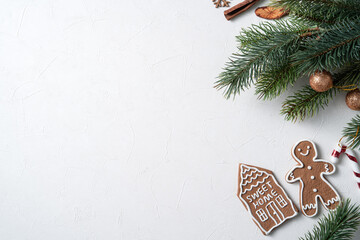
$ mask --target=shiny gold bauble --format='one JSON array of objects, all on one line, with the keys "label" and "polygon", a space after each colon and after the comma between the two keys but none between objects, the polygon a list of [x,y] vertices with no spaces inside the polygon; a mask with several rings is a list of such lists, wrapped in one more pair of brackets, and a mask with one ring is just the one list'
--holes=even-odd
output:
[{"label": "shiny gold bauble", "polygon": [[358,89],[354,90],[353,90],[347,93],[346,98],[346,103],[349,108],[353,110],[359,111],[360,109],[360,90]]},{"label": "shiny gold bauble", "polygon": [[312,75],[310,76],[309,81],[311,88],[317,92],[323,92],[327,91],[333,87],[333,84],[332,75],[328,72],[324,70],[325,71],[317,71]]}]

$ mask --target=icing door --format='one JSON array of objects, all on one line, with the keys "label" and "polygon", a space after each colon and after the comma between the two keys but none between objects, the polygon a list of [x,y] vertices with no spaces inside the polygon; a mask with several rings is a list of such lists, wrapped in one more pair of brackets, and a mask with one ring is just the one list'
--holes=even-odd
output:
[{"label": "icing door", "polygon": [[284,221],[284,217],[282,213],[280,211],[276,205],[272,200],[266,207],[266,209],[269,215],[274,221],[277,224],[279,224]]}]

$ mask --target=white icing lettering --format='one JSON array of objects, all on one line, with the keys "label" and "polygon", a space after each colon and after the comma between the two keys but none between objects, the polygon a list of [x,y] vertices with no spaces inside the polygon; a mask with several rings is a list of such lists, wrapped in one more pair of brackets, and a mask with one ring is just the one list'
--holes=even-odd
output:
[{"label": "white icing lettering", "polygon": [[277,196],[278,194],[275,190],[271,190],[271,194],[274,196]]},{"label": "white icing lettering", "polygon": [[259,197],[259,194],[257,190],[254,194],[251,194],[251,195],[254,200]]},{"label": "white icing lettering", "polygon": [[[265,204],[266,203],[271,201],[274,197],[279,195],[277,191],[274,189],[270,189],[268,188],[273,188],[270,182],[271,181],[269,181],[265,183],[258,188],[255,193],[253,193],[247,196],[246,197],[249,203],[253,203],[253,205],[255,209]],[[269,190],[270,192],[266,194],[265,192],[268,192]]]},{"label": "white icing lettering", "polygon": [[269,192],[267,195],[263,197],[265,202],[265,203],[269,201],[270,201],[271,197],[272,199],[273,197]]}]

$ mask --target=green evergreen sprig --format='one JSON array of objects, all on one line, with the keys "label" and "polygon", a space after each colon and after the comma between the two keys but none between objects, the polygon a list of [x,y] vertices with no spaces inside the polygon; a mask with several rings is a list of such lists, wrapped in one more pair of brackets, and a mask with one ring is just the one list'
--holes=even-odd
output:
[{"label": "green evergreen sprig", "polygon": [[290,14],[299,18],[322,25],[326,26],[343,20],[346,18],[357,16],[360,10],[360,8],[358,0],[301,0],[303,1],[295,0],[273,0],[272,5],[277,7],[281,7],[290,12]]},{"label": "green evergreen sprig", "polygon": [[[266,22],[242,31],[237,38],[239,44],[238,48],[239,52],[233,54],[223,71],[219,76],[216,85],[216,89],[224,89],[224,94],[228,99],[231,95],[235,95],[248,88],[255,82],[261,79],[256,92],[266,99],[270,99],[279,95],[286,89],[289,83],[293,83],[296,79],[303,75],[307,76],[318,70],[334,70],[354,61],[360,60],[360,18],[358,17],[353,19],[340,22],[326,29],[312,26],[299,19],[284,20],[280,20],[273,23]],[[275,80],[273,76],[279,73],[279,69],[285,69],[289,74],[288,78],[284,73],[280,80]],[[271,87],[267,88],[270,83]]]},{"label": "green evergreen sprig", "polygon": [[[360,84],[360,0],[272,0],[275,6],[282,7],[290,12],[290,18],[286,20],[280,20],[261,23],[242,30],[237,37],[238,45],[238,52],[233,54],[216,81],[216,89],[223,89],[226,99],[237,94],[255,84],[255,92],[261,99],[270,100],[283,93],[301,77],[308,77],[316,71],[326,70],[333,73],[334,87],[326,92],[319,93],[306,86],[287,98],[282,107],[281,113],[288,121],[300,121],[313,116],[326,107],[338,92],[346,90],[346,86],[350,85],[354,88]],[[353,135],[360,124],[360,119],[357,115],[344,130],[345,135]],[[352,146],[360,148],[360,136]],[[348,137],[347,141],[352,141],[353,137]]]},{"label": "green evergreen sprig", "polygon": [[360,223],[360,205],[351,204],[351,202],[348,198],[347,200],[341,202],[339,206],[334,211],[330,211],[327,215],[320,218],[317,224],[312,231],[307,233],[304,237],[298,238],[301,240],[350,240],[353,236],[357,229]]},{"label": "green evergreen sprig", "polygon": [[360,18],[350,19],[335,24],[330,28],[322,31],[323,33],[316,38],[308,39],[303,46],[303,50],[298,51],[290,57],[292,58],[294,65],[298,66],[299,71],[308,75],[313,73],[318,70],[326,70],[331,71],[340,68],[349,63],[360,60]]},{"label": "green evergreen sprig", "polygon": [[360,62],[354,62],[354,63],[345,67],[333,76],[334,82],[334,87],[329,90],[325,92],[317,92],[313,90],[310,86],[304,86],[303,88],[287,98],[283,104],[281,114],[285,116],[285,119],[294,122],[303,120],[308,117],[312,117],[320,111],[318,110],[324,109],[335,96],[343,89],[347,89],[356,87],[360,81]]},{"label": "green evergreen sprig", "polygon": [[228,99],[232,95],[238,94],[242,91],[247,88],[258,79],[263,72],[270,68],[282,66],[287,61],[287,57],[297,51],[300,45],[298,43],[302,38],[302,34],[308,30],[310,26],[305,24],[301,21],[294,20],[288,21],[280,20],[273,23],[265,22],[250,28],[242,32],[237,38],[239,42],[239,52],[233,54],[223,71],[219,76],[219,79],[216,83],[216,89],[225,89],[224,94]]},{"label": "green evergreen sprig", "polygon": [[356,86],[360,84],[360,61],[357,61],[347,65],[334,75],[335,82],[336,81],[341,81],[341,85],[344,86],[348,86],[347,88]]},{"label": "green evergreen sprig", "polygon": [[283,65],[279,67],[271,68],[263,73],[256,83],[256,89],[255,94],[257,94],[260,99],[269,100],[274,98],[278,96],[284,92],[287,88],[289,84],[292,85],[296,81],[299,76],[298,72],[297,72],[295,67],[290,65],[289,63]]},{"label": "green evergreen sprig", "polygon": [[337,88],[333,88],[325,92],[317,92],[313,90],[310,86],[304,86],[301,90],[297,91],[294,95],[288,97],[284,103],[282,107],[281,114],[285,116],[285,119],[294,122],[303,120],[307,117],[311,117],[315,115],[320,109],[324,109],[328,104],[330,99],[332,99],[338,90]]},{"label": "green evergreen sprig", "polygon": [[358,148],[360,145],[360,137],[359,133],[360,125],[360,116],[358,113],[356,116],[352,118],[352,119],[343,130],[343,135],[345,136],[348,146],[352,148]]}]

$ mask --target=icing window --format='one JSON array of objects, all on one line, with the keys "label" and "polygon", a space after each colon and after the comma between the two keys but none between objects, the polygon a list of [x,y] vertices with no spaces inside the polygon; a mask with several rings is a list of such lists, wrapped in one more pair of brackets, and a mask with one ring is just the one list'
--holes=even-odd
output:
[{"label": "icing window", "polygon": [[287,203],[283,197],[284,196],[279,195],[279,196],[275,198],[276,201],[282,209],[284,207],[289,203]]},{"label": "icing window", "polygon": [[256,211],[256,213],[262,222],[266,221],[268,218],[268,217],[264,210],[262,209],[260,209]]}]

